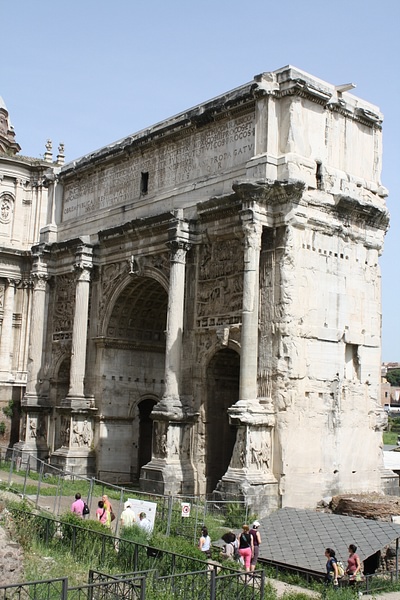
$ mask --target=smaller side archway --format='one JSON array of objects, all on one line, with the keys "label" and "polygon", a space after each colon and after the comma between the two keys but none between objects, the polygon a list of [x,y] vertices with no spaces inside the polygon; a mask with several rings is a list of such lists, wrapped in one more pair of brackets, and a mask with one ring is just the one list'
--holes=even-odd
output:
[{"label": "smaller side archway", "polygon": [[236,439],[237,428],[229,423],[228,409],[239,400],[240,357],[237,352],[229,348],[225,348],[218,351],[211,359],[206,369],[207,387],[207,395],[205,415],[206,419],[206,494],[211,493],[216,489],[217,484],[228,469]]},{"label": "smaller side archway", "polygon": [[139,420],[138,453],[137,473],[135,478],[139,479],[141,468],[146,464],[150,462],[152,457],[152,438],[153,422],[150,416],[153,409],[157,401],[153,398],[145,398],[138,403]]}]

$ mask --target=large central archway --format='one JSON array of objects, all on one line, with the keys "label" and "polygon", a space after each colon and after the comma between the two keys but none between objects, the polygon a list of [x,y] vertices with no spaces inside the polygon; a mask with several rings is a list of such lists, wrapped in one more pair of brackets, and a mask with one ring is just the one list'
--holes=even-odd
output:
[{"label": "large central archway", "polygon": [[101,418],[99,430],[98,459],[99,475],[109,481],[131,481],[137,479],[141,468],[151,457],[151,421],[149,416],[154,405],[162,396],[164,389],[165,355],[165,337],[168,297],[167,292],[159,282],[149,277],[135,275],[122,290],[115,302],[105,328],[105,335],[98,349],[98,363],[100,371],[98,393]]},{"label": "large central archway", "polygon": [[239,376],[240,360],[239,356],[234,350],[224,349],[217,352],[211,360],[207,368],[207,385],[206,420],[206,494],[214,491],[218,482],[227,470],[230,462],[236,438],[236,428],[229,424],[228,410],[239,398]]}]

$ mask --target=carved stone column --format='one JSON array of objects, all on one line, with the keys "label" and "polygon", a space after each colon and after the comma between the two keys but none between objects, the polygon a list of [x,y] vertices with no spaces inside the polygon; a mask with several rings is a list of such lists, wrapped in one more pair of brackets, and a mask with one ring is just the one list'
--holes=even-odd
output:
[{"label": "carved stone column", "polygon": [[21,404],[22,412],[21,420],[22,428],[20,441],[15,445],[15,449],[20,449],[42,459],[47,459],[49,451],[48,445],[49,413],[48,399],[43,390],[42,356],[43,358],[46,321],[46,297],[48,277],[46,267],[42,262],[43,255],[40,250],[34,256],[34,270],[32,274],[33,286],[31,324],[28,352],[27,379],[26,392]]},{"label": "carved stone column", "polygon": [[51,464],[59,468],[81,475],[91,476],[95,474],[95,455],[92,442],[94,433],[93,416],[95,410],[93,396],[85,396],[85,380],[89,303],[91,272],[93,264],[92,254],[93,250],[91,246],[83,244],[78,247],[74,266],[76,273],[75,306],[72,339],[70,375],[70,385],[68,394],[57,408],[55,444],[56,449],[51,456]]},{"label": "carved stone column", "polygon": [[257,400],[258,391],[257,386],[258,362],[258,335],[259,305],[259,272],[262,226],[254,217],[253,212],[246,211],[241,214],[244,233],[244,265],[241,345],[240,380],[238,406],[244,406]]},{"label": "carved stone column", "polygon": [[7,381],[12,378],[10,370],[11,364],[10,357],[10,353],[13,346],[13,332],[12,325],[13,321],[14,303],[15,288],[16,282],[11,279],[7,279],[4,295],[3,314],[3,319],[1,331],[0,350],[0,379],[3,381]]},{"label": "carved stone column", "polygon": [[187,454],[180,452],[180,448],[190,434],[193,415],[190,415],[182,397],[181,382],[182,337],[183,333],[185,286],[186,255],[190,247],[188,225],[182,218],[182,211],[177,211],[176,220],[171,227],[167,244],[170,249],[170,273],[165,356],[165,390],[162,400],[153,408],[153,442],[152,461],[142,468],[140,483],[141,489],[161,493],[188,493],[193,490],[193,470],[190,460],[189,444]]},{"label": "carved stone column", "polygon": [[165,391],[161,403],[156,407],[156,411],[159,411],[176,414],[180,414],[182,409],[180,396],[183,320],[185,284],[185,275],[186,255],[190,246],[187,242],[180,240],[173,240],[167,244],[171,251],[171,260],[168,306],[165,358]]},{"label": "carved stone column", "polygon": [[77,274],[76,282],[75,301],[75,307],[72,340],[70,377],[70,387],[66,400],[61,404],[64,406],[71,406],[71,408],[86,408],[90,407],[90,399],[85,399],[84,388],[84,383],[86,363],[87,332],[88,322],[89,301],[90,283],[90,274],[92,267],[92,248],[87,246],[80,246],[76,254],[76,262],[74,266]]},{"label": "carved stone column", "polygon": [[244,237],[244,261],[240,372],[239,401],[228,410],[231,423],[237,425],[237,437],[230,464],[217,489],[224,496],[240,494],[252,505],[252,509],[260,515],[269,513],[278,507],[278,485],[271,468],[272,456],[272,430],[275,423],[275,418],[272,403],[264,400],[261,405],[258,399],[258,372],[259,290],[259,270],[262,232],[262,223],[258,220],[257,207],[253,205],[253,209],[246,208],[241,214]]},{"label": "carved stone column", "polygon": [[28,358],[27,381],[26,392],[23,403],[26,405],[36,404],[40,391],[42,359],[44,340],[46,294],[48,277],[46,273],[33,273],[32,276],[34,283],[33,291],[32,310],[30,338],[28,353]]}]

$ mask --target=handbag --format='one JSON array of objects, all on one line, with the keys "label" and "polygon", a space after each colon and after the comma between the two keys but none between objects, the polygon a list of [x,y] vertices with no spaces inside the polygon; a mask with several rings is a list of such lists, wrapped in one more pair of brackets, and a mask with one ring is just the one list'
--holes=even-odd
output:
[{"label": "handbag", "polygon": [[114,521],[116,517],[113,511],[111,511],[110,515],[110,519],[112,523]]}]

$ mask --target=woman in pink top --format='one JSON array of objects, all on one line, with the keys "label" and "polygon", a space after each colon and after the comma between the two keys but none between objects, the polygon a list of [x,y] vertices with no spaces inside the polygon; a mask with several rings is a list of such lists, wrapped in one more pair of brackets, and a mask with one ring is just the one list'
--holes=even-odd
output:
[{"label": "woman in pink top", "polygon": [[101,522],[103,525],[107,526],[109,517],[109,514],[104,505],[104,503],[101,499],[98,503],[98,507],[96,511],[96,516],[97,520]]},{"label": "woman in pink top", "polygon": [[362,575],[360,557],[356,553],[357,548],[354,544],[350,544],[348,549],[349,555],[347,567],[346,572],[349,576],[349,585],[355,585],[357,573],[358,574]]}]

